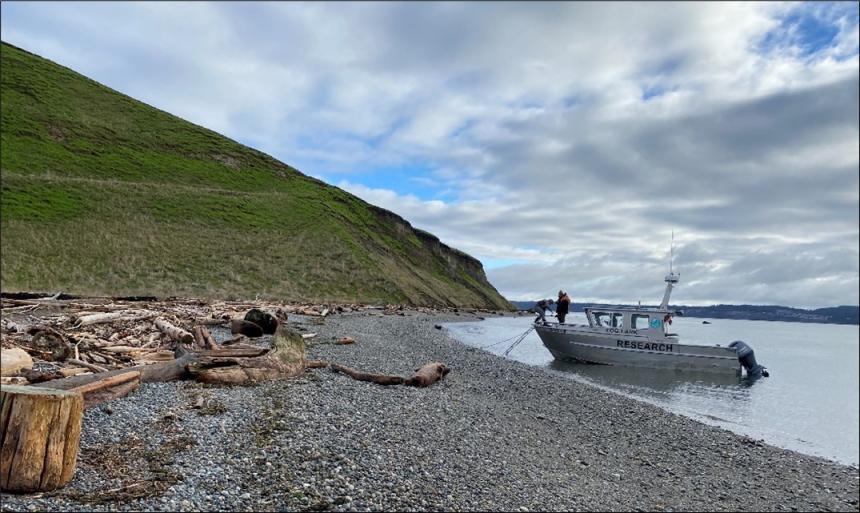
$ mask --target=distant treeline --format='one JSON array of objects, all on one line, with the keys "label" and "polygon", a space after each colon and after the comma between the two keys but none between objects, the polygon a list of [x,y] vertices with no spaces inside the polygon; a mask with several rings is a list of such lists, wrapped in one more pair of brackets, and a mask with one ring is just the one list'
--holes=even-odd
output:
[{"label": "distant treeline", "polygon": [[[793,322],[844,324],[860,324],[860,306],[840,306],[808,310],[776,305],[715,305],[703,307],[671,305],[671,309],[682,310],[686,317],[725,319],[759,320]],[[584,303],[571,303],[571,311],[582,312],[584,307],[593,306],[606,306],[610,307],[631,306],[636,305],[615,305]],[[533,307],[536,302],[522,301],[511,301],[521,310],[527,310]]]}]

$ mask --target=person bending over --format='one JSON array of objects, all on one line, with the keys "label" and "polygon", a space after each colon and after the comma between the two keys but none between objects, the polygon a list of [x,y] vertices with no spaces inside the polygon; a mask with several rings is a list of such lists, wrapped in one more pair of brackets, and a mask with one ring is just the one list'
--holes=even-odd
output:
[{"label": "person bending over", "polygon": [[545,311],[555,302],[551,299],[542,299],[536,303],[532,310],[533,312],[538,313],[535,322],[539,321],[546,326],[547,322],[545,316]]}]

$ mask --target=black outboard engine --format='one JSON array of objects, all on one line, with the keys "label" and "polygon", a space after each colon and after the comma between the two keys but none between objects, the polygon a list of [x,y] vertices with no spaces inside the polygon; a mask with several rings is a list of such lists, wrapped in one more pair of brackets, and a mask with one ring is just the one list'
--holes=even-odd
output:
[{"label": "black outboard engine", "polygon": [[757,364],[753,349],[744,342],[739,340],[730,343],[729,346],[735,349],[740,363],[747,370],[747,376],[751,378],[768,377],[769,373],[765,367]]}]

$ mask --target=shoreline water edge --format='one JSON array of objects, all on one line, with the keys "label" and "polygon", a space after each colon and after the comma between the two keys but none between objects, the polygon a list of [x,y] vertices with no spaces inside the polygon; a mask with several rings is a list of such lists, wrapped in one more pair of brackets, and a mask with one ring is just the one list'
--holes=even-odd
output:
[{"label": "shoreline water edge", "polygon": [[[782,449],[656,407],[462,344],[435,327],[438,323],[479,319],[474,315],[435,315],[406,311],[401,317],[363,313],[334,316],[319,324],[302,316],[289,317],[317,334],[308,350],[309,356],[372,372],[404,374],[429,361],[443,361],[452,371],[445,379],[429,388],[387,387],[357,381],[321,368],[299,378],[244,387],[215,387],[191,382],[146,384],[130,396],[100,405],[85,413],[78,468],[70,485],[58,491],[32,495],[2,494],[2,511],[257,510],[415,511],[430,510],[479,510],[530,511],[593,510],[858,511],[858,468]],[[316,343],[343,336],[354,337],[354,345]]]}]

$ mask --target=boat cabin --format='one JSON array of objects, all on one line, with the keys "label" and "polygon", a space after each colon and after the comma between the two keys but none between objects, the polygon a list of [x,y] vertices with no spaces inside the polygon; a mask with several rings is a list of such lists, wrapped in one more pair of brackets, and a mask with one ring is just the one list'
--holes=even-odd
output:
[{"label": "boat cabin", "polygon": [[589,307],[584,309],[590,328],[614,328],[622,332],[643,332],[655,335],[659,333],[666,336],[678,336],[667,331],[671,318],[678,312],[665,310],[654,310],[636,309]]}]

